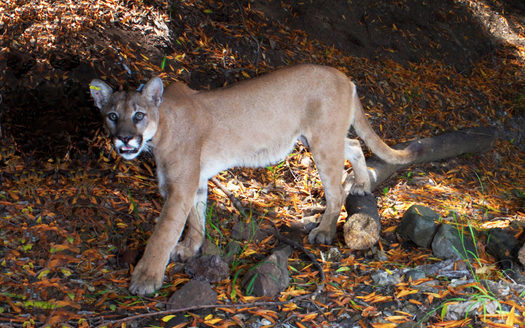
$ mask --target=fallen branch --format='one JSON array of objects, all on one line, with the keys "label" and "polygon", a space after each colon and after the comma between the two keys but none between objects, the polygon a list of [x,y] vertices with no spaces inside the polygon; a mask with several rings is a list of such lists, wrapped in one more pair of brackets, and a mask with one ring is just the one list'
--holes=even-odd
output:
[{"label": "fallen branch", "polygon": [[305,300],[315,299],[318,295],[321,292],[317,290],[312,293],[302,295],[294,297],[286,301],[265,301],[249,303],[223,304],[200,305],[188,307],[141,314],[130,316],[117,320],[109,321],[96,326],[96,328],[101,328],[136,320],[178,313],[183,312],[191,311],[214,308],[240,308],[249,307],[272,306],[278,306]]},{"label": "fallen branch", "polygon": [[[413,164],[436,161],[458,156],[467,153],[479,153],[489,150],[496,137],[496,130],[489,128],[469,128],[415,141],[408,144],[404,143],[396,145],[392,148],[403,148],[408,147],[417,150],[418,155],[412,162],[400,165],[387,163],[374,155],[366,161],[371,182],[371,191],[375,190],[379,185],[397,171]],[[359,196],[349,195],[346,199],[345,206],[348,212],[349,219],[345,225],[345,241],[350,249],[361,249],[368,248],[376,243],[379,238],[380,223],[376,200],[373,196]],[[349,194],[350,186],[354,179],[353,172],[346,177],[344,184],[345,195]]]},{"label": "fallen branch", "polygon": [[[279,231],[274,221],[268,218],[266,218],[273,226],[274,230],[273,234],[279,241],[284,243],[296,249],[300,250],[307,255],[319,272],[319,276],[321,280],[321,284],[317,285],[316,292],[314,293],[320,293],[324,291],[324,287],[326,279],[322,265],[318,262],[316,256],[308,250],[300,243],[283,236],[282,236]],[[270,234],[272,234],[272,231],[266,230]]]},{"label": "fallen branch", "polygon": [[239,212],[244,218],[248,218],[248,216],[241,203],[230,190],[223,185],[220,181],[218,181],[216,177],[212,177],[210,180],[222,191],[225,193],[230,200],[232,204]]}]

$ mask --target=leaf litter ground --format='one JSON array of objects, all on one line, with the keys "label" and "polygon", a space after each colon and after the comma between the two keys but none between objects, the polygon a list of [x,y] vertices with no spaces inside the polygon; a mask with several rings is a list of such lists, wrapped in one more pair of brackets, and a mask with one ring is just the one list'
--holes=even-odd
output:
[{"label": "leaf litter ground", "polygon": [[[163,203],[157,191],[152,158],[146,156],[135,162],[124,162],[113,153],[101,129],[100,120],[87,96],[87,84],[95,75],[117,85],[136,87],[155,73],[167,80],[183,80],[198,88],[216,87],[257,75],[283,65],[302,62],[314,62],[338,67],[358,83],[364,104],[374,128],[390,143],[431,136],[458,128],[490,125],[505,132],[489,152],[410,168],[390,180],[377,193],[383,221],[382,239],[376,248],[359,252],[347,250],[340,235],[335,244],[341,256],[330,257],[331,246],[304,245],[319,258],[323,266],[327,285],[325,293],[313,300],[262,306],[221,308],[206,312],[188,312],[186,326],[227,327],[241,325],[305,327],[335,326],[394,327],[422,313],[429,313],[426,326],[451,327],[477,324],[511,327],[524,322],[525,305],[509,296],[498,299],[506,310],[501,315],[445,320],[440,305],[446,300],[475,294],[474,288],[453,287],[445,280],[431,280],[435,288],[425,291],[416,287],[427,281],[403,281],[387,288],[378,288],[370,277],[374,272],[440,262],[427,250],[414,248],[398,240],[394,231],[401,215],[411,204],[425,204],[446,217],[453,216],[462,224],[484,228],[507,225],[510,221],[523,220],[523,188],[525,160],[518,122],[523,122],[524,92],[523,47],[500,47],[471,63],[467,74],[437,57],[407,62],[395,60],[396,49],[385,49],[392,57],[379,59],[355,56],[309,37],[307,32],[292,27],[293,20],[268,19],[272,12],[257,3],[184,1],[175,3],[131,1],[58,1],[51,3],[40,1],[2,2],[0,11],[2,30],[0,65],[4,75],[0,78],[4,105],[0,182],[0,324],[4,326],[66,326],[95,327],[112,320],[163,310],[169,296],[189,280],[176,262],[168,264],[166,285],[153,297],[136,297],[127,292],[130,271],[140,256]],[[267,169],[231,169],[218,177],[253,214],[251,219],[269,225],[262,217],[271,218],[282,230],[323,205],[323,190],[310,154],[300,146],[285,161]],[[261,301],[244,293],[235,275],[257,262],[277,243],[274,237],[258,242],[245,241],[233,264],[231,278],[214,285],[220,303],[226,305]],[[222,191],[210,182],[209,203],[213,208],[208,224],[209,240],[223,250],[239,212]],[[301,251],[295,251],[289,261],[293,283],[274,302],[314,292],[320,275]],[[510,280],[498,270],[495,262],[478,242],[480,261],[473,264],[481,279]],[[523,38],[523,28],[518,14],[506,16]],[[167,325],[160,317],[135,321],[139,325]],[[302,10],[283,0],[280,7],[291,13]],[[399,23],[387,28],[405,33]]]}]

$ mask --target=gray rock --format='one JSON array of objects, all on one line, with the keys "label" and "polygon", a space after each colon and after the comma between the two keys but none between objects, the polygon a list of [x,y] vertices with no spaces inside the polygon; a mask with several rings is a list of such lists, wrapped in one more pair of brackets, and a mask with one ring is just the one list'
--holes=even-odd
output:
[{"label": "gray rock", "polygon": [[209,305],[216,304],[217,300],[217,293],[212,289],[210,284],[207,282],[195,280],[191,280],[181,288],[174,293],[170,298],[167,304],[167,309],[176,309],[189,307],[203,305]]},{"label": "gray rock", "polygon": [[204,256],[211,255],[215,255],[220,256],[221,254],[221,252],[218,246],[216,245],[208,239],[205,239],[205,240],[201,248],[201,255]]},{"label": "gray rock", "polygon": [[491,300],[487,298],[488,299],[483,299],[466,301],[457,303],[452,303],[447,305],[444,320],[458,320],[463,319],[467,317],[472,317],[477,315],[490,314],[495,314],[499,307],[499,302],[495,300]]},{"label": "gray rock", "polygon": [[288,259],[292,252],[291,248],[288,245],[275,251],[269,256],[261,261],[250,269],[243,278],[242,285],[247,295],[253,295],[258,297],[263,296],[274,297],[289,286],[290,277],[289,276],[289,272],[287,267]]},{"label": "gray rock", "polygon": [[439,226],[435,221],[439,219],[440,216],[435,212],[427,207],[419,205],[413,205],[405,213],[397,229],[397,233],[405,240],[410,240],[420,247],[430,248],[434,236]]},{"label": "gray rock", "polygon": [[376,285],[381,286],[389,286],[397,284],[401,282],[402,281],[400,273],[396,271],[391,273],[384,271],[380,271],[372,274],[371,273],[371,277]]},{"label": "gray rock", "polygon": [[232,228],[231,234],[231,238],[235,240],[242,241],[260,241],[267,237],[267,234],[259,228],[259,226],[253,218],[249,223],[242,221],[237,221]]},{"label": "gray rock", "polygon": [[518,253],[518,259],[520,263],[524,266],[525,266],[525,243],[521,248]]},{"label": "gray rock", "polygon": [[409,322],[404,322],[397,325],[397,328],[423,328],[423,325],[424,324],[413,321],[407,321]]},{"label": "gray rock", "polygon": [[237,241],[232,240],[226,245],[223,256],[223,260],[230,265],[233,261],[235,257],[235,255],[237,255],[242,252],[241,251],[242,249],[240,243]]},{"label": "gray rock", "polygon": [[228,277],[230,273],[229,267],[227,263],[222,260],[219,256],[215,255],[206,255],[195,258],[191,258],[187,263],[185,268],[185,272],[191,277],[196,280],[213,282],[217,282],[222,280]]},{"label": "gray rock", "polygon": [[414,269],[407,271],[405,274],[405,278],[407,281],[410,280],[414,281],[419,279],[423,279],[426,278],[426,275],[424,271],[420,269]]},{"label": "gray rock", "polygon": [[477,252],[476,248],[470,236],[462,234],[453,225],[443,224],[439,228],[435,235],[431,245],[432,246],[432,250],[435,256],[444,259],[472,259],[476,256]]},{"label": "gray rock", "polygon": [[518,252],[520,247],[520,243],[514,236],[513,231],[496,228],[488,231],[487,234],[487,243],[486,248],[488,253],[495,257],[498,261],[507,260],[513,260],[517,258]]}]

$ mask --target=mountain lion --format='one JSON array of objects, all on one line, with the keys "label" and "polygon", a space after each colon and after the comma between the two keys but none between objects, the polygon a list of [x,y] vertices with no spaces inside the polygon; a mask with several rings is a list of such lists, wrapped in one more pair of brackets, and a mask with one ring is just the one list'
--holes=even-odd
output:
[{"label": "mountain lion", "polygon": [[[370,193],[370,181],[364,156],[358,140],[345,138],[351,125],[370,149],[385,161],[398,164],[410,162],[414,155],[412,150],[395,150],[386,145],[372,129],[366,118],[354,84],[341,72],[333,68],[314,65],[298,65],[222,88],[210,91],[196,91],[181,83],[172,83],[164,93],[162,81],[157,77],[150,80],[141,91],[115,92],[106,83],[94,79],[90,85],[90,91],[96,105],[102,112],[115,149],[125,159],[132,160],[144,150],[151,149],[155,158],[160,192],[165,202],[158,221],[145,250],[132,275],[130,291],[142,295],[152,293],[162,285],[165,269],[171,254],[184,260],[196,254],[204,241],[205,217],[208,179],[222,170],[237,166],[260,167],[282,160],[293,148],[299,138],[312,152],[325,191],[326,210],[317,228],[311,231],[308,237],[310,243],[331,243],[336,233],[336,224],[343,202],[342,179],[345,158],[351,162],[356,177],[351,192],[355,194]],[[178,242],[185,225],[187,230],[183,241]]]}]

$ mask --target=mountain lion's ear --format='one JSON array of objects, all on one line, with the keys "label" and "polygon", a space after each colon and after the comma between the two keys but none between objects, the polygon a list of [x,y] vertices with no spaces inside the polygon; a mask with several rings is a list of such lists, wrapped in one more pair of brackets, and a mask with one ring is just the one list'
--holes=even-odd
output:
[{"label": "mountain lion's ear", "polygon": [[154,77],[149,81],[146,84],[143,89],[142,94],[146,96],[150,100],[154,102],[157,107],[161,104],[162,100],[163,91],[164,91],[162,80],[158,77]]},{"label": "mountain lion's ear", "polygon": [[90,91],[91,95],[94,100],[95,104],[98,108],[102,110],[103,106],[108,103],[111,96],[114,90],[107,84],[100,80],[96,79],[91,81],[90,86]]}]

